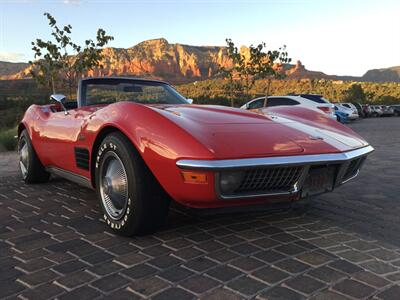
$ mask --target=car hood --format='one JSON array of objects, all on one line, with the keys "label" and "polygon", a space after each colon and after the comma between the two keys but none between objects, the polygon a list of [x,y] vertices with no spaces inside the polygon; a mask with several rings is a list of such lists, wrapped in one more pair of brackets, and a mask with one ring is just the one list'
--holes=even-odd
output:
[{"label": "car hood", "polygon": [[186,131],[205,146],[213,154],[216,159],[222,159],[252,157],[279,156],[305,154],[334,153],[348,151],[368,145],[362,138],[346,127],[322,114],[307,110],[305,110],[315,116],[316,120],[306,120],[281,113],[271,112],[254,113],[238,109],[218,106],[182,105],[177,106],[156,106],[152,107]]}]

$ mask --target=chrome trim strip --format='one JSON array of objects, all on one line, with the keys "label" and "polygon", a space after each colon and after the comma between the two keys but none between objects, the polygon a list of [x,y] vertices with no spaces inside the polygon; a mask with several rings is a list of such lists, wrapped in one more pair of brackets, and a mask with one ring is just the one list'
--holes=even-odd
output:
[{"label": "chrome trim strip", "polygon": [[271,166],[288,165],[305,164],[310,165],[325,162],[329,163],[346,161],[361,156],[366,155],[374,151],[374,149],[371,145],[347,152],[326,154],[308,155],[302,155],[284,156],[274,157],[252,158],[239,159],[219,160],[177,160],[176,165],[182,169],[192,169],[211,170],[218,171],[228,169],[259,167]]},{"label": "chrome trim strip", "polygon": [[265,197],[270,196],[268,197],[277,196],[287,196],[295,194],[299,192],[299,190],[296,186],[292,191],[286,192],[265,193],[257,194],[253,194],[233,195],[224,195],[220,193],[219,192],[219,197],[222,199],[239,199],[237,198],[243,199],[250,198]]},{"label": "chrome trim strip", "polygon": [[85,187],[91,189],[93,189],[92,185],[89,179],[81,175],[76,174],[71,172],[57,167],[49,166],[50,167],[46,167],[46,171],[52,174],[56,175]]},{"label": "chrome trim strip", "polygon": [[356,173],[352,176],[345,180],[340,183],[343,184],[344,184],[351,180],[355,178],[359,175],[360,169],[357,169]]}]

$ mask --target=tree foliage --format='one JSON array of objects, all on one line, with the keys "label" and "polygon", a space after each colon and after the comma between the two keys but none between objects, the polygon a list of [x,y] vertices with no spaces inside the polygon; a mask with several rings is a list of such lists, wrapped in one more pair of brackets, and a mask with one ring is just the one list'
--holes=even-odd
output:
[{"label": "tree foliage", "polygon": [[359,84],[352,84],[344,93],[344,100],[346,101],[350,101],[365,102],[367,98],[367,95],[365,94],[363,89],[361,85]]},{"label": "tree foliage", "polygon": [[[315,79],[311,81],[307,79],[291,80],[286,79],[282,80],[272,80],[270,95],[286,95],[292,93],[296,94],[307,93],[321,94],[326,98],[333,102],[357,102],[373,104],[400,104],[400,83],[384,83],[362,82],[337,81],[321,79]],[[202,104],[211,104],[230,105],[232,96],[236,106],[243,105],[248,101],[240,90],[233,90],[232,93],[227,93],[227,85],[229,84],[227,80],[218,79],[212,80],[199,81],[195,84],[191,83],[178,86],[178,91],[187,97],[195,100],[195,103]],[[250,97],[259,97],[265,95],[265,89],[268,79],[257,80],[250,92]],[[353,84],[360,84],[366,96],[365,102],[357,98],[349,98],[347,92]]]},{"label": "tree foliage", "polygon": [[285,73],[283,71],[283,64],[288,63],[291,61],[286,50],[286,45],[276,50],[270,50],[266,51],[266,43],[262,42],[256,46],[251,45],[247,48],[249,53],[245,53],[239,50],[231,39],[226,39],[227,47],[227,56],[231,61],[231,65],[227,67],[220,66],[220,74],[227,79],[228,83],[226,87],[231,96],[231,106],[234,106],[233,98],[233,91],[244,91],[247,99],[249,98],[251,90],[258,79],[269,79],[265,90],[268,92],[270,84],[272,79],[280,79],[285,77]]},{"label": "tree foliage", "polygon": [[86,72],[95,68],[101,68],[100,62],[102,58],[102,49],[109,41],[114,40],[112,36],[106,34],[105,30],[98,28],[95,40],[89,39],[85,40],[83,47],[72,41],[71,35],[72,31],[72,25],[67,25],[60,27],[58,26],[55,18],[48,13],[44,13],[48,20],[53,40],[45,41],[39,38],[31,43],[34,54],[35,61],[30,61],[32,77],[40,84],[49,87],[54,94],[59,89],[67,91],[71,97],[78,80]]}]

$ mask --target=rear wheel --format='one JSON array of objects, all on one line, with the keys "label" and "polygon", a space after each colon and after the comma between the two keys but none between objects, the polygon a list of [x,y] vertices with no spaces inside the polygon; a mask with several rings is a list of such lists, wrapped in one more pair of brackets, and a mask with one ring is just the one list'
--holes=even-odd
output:
[{"label": "rear wheel", "polygon": [[96,178],[96,191],[102,207],[104,220],[115,231],[123,235],[130,236],[136,234],[140,235],[153,232],[157,229],[165,222],[168,212],[169,202],[169,198],[145,164],[137,151],[126,137],[119,133],[111,133],[103,140],[97,153],[95,174]]},{"label": "rear wheel", "polygon": [[38,158],[36,153],[34,149],[29,136],[25,129],[21,132],[18,143],[19,163],[19,167],[21,175],[23,179],[26,183],[40,183],[48,181],[50,174],[46,171],[44,167]]}]

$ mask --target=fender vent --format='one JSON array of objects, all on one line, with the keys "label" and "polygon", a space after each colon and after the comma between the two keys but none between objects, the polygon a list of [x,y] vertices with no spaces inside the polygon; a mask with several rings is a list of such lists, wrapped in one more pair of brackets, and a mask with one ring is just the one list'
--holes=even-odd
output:
[{"label": "fender vent", "polygon": [[75,150],[75,154],[76,166],[81,169],[88,170],[89,170],[89,152],[87,149],[83,148],[79,148],[75,147],[74,150]]}]

